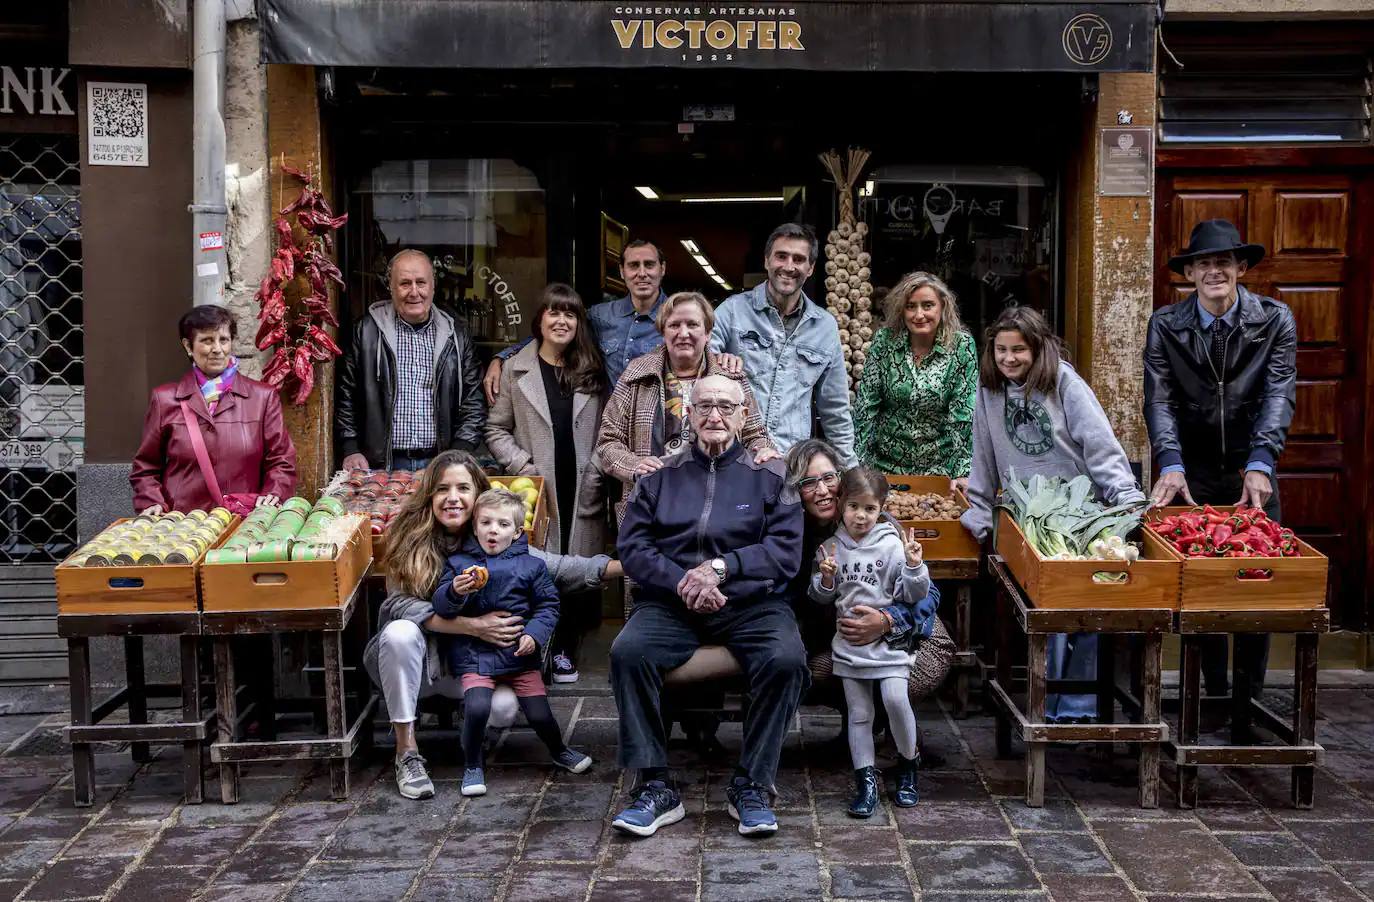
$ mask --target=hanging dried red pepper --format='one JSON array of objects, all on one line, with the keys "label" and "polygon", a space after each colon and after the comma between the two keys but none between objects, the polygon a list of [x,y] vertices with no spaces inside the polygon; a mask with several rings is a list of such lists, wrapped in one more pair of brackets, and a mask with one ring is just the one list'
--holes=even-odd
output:
[{"label": "hanging dried red pepper", "polygon": [[[262,280],[257,295],[260,325],[255,339],[259,350],[276,349],[262,373],[263,381],[290,397],[292,404],[301,405],[309,398],[316,380],[314,365],[340,356],[341,350],[326,328],[339,326],[329,302],[329,281],[344,287],[343,275],[327,254],[333,249],[332,233],[346,223],[348,214],[336,215],[319,188],[314,168],[298,169],[281,160],[278,169],[303,185],[296,199],[280,210],[273,224],[274,250],[267,276]],[[309,286],[302,289],[301,279]]]}]

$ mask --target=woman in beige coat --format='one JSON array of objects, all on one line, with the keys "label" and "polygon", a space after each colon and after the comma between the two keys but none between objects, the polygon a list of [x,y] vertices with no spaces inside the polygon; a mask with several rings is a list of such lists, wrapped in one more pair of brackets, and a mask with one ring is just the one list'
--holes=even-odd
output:
[{"label": "woman in beige coat", "polygon": [[[605,545],[604,495],[599,472],[592,461],[605,391],[604,365],[579,295],[567,284],[553,283],[546,287],[534,317],[533,340],[503,367],[500,392],[488,415],[485,431],[488,448],[506,474],[544,477],[550,506],[550,519],[544,548],[545,552],[589,556],[602,553]],[[582,636],[599,614],[599,598],[564,596],[558,630],[552,644],[554,682],[576,682],[575,652]]]}]

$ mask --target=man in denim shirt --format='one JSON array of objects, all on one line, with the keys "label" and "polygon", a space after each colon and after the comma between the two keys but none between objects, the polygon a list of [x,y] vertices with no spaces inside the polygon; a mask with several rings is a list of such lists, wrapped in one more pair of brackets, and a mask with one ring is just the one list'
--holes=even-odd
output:
[{"label": "man in denim shirt", "polygon": [[[662,252],[649,241],[638,239],[627,243],[621,262],[621,273],[630,294],[617,300],[589,306],[588,317],[597,343],[604,357],[609,386],[613,389],[630,360],[656,349],[663,344],[663,338],[656,328],[655,321],[659,307],[665,298],[661,285],[666,268]],[[483,384],[489,404],[494,404],[499,387],[502,364],[532,340],[527,339],[494,355]]]},{"label": "man in denim shirt", "polygon": [[740,356],[771,440],[781,453],[812,435],[813,407],[825,438],[837,449],[845,467],[856,465],[848,383],[836,319],[805,295],[802,287],[813,271],[819,247],[814,232],[807,226],[789,222],[773,230],[765,249],[766,282],[729,298],[717,309],[710,350]]}]

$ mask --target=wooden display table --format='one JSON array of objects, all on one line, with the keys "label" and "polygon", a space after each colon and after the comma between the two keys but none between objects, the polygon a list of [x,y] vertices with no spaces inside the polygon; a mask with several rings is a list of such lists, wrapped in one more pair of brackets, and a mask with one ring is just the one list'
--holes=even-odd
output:
[{"label": "wooden display table", "polygon": [[[63,732],[71,744],[74,770],[74,805],[87,808],[94,803],[94,757],[91,742],[131,742],[134,761],[147,762],[150,744],[180,744],[183,748],[183,783],[186,802],[201,803],[204,797],[201,752],[215,714],[203,712],[200,687],[199,616],[194,610],[168,613],[144,613],[58,614],[57,623],[58,635],[68,640],[71,723]],[[96,705],[92,701],[89,639],[104,636],[123,636],[127,684]],[[181,684],[146,684],[144,666],[144,635],[179,635]],[[180,721],[148,723],[147,698],[178,697],[182,700]],[[110,714],[127,705],[128,723],[103,723]]]},{"label": "wooden display table", "polygon": [[[1183,610],[1177,614],[1177,630],[1181,635],[1179,741],[1165,743],[1177,766],[1177,797],[1179,808],[1195,808],[1198,795],[1198,766],[1291,766],[1291,801],[1296,808],[1309,809],[1313,806],[1315,765],[1320,763],[1324,749],[1315,742],[1317,683],[1317,637],[1331,628],[1328,608],[1304,610],[1233,610],[1217,611]],[[1200,745],[1201,654],[1204,635],[1220,633],[1295,633],[1294,706],[1291,725],[1252,696],[1248,677],[1241,672],[1233,676],[1231,703],[1231,743],[1222,745]],[[1255,720],[1279,738],[1280,745],[1257,745],[1247,739],[1251,725]]]},{"label": "wooden display table", "polygon": [[[1129,743],[1139,747],[1139,805],[1144,808],[1158,807],[1160,744],[1168,739],[1168,729],[1161,716],[1162,636],[1172,630],[1173,612],[1167,609],[1124,609],[1032,608],[1000,554],[987,558],[997,594],[998,671],[989,688],[997,708],[997,748],[1000,756],[1010,755],[1013,719],[1026,746],[1026,804],[1032,807],[1044,806],[1045,747],[1049,742]],[[1117,634],[1142,634],[1143,650],[1132,677],[1139,682],[1139,698],[1115,684],[1111,642],[1100,642],[1097,680],[1047,680],[1047,640],[1051,633],[1095,632],[1108,639]],[[1047,692],[1097,692],[1099,722],[1088,724],[1053,724],[1044,722]],[[1010,695],[1012,634],[1014,622],[1027,637],[1027,693],[1024,713]],[[1114,703],[1119,700],[1136,723],[1113,724]]]},{"label": "wooden display table", "polygon": [[956,648],[951,667],[955,679],[954,692],[954,716],[958,718],[967,717],[970,673],[984,674],[984,665],[972,648],[972,605],[973,587],[980,573],[980,560],[976,557],[965,559],[930,560],[926,563],[933,582],[956,582],[954,617],[954,627],[951,637]]},{"label": "wooden display table", "polygon": [[[333,798],[346,799],[349,794],[349,759],[359,746],[370,743],[378,696],[362,667],[362,652],[371,631],[365,600],[367,582],[365,570],[342,605],[282,610],[208,611],[202,614],[202,633],[214,637],[217,707],[217,740],[211,744],[211,760],[220,765],[221,798],[225,804],[239,801],[239,766],[243,761],[322,759],[329,760]],[[235,637],[293,631],[320,635],[323,648],[323,689],[325,713],[324,737],[275,739],[276,709],[289,707],[278,700],[258,720],[265,734],[262,739],[247,742],[239,738],[241,716],[237,705],[233,646]],[[351,630],[354,661],[351,667],[356,684],[354,716],[348,719],[348,697],[344,659],[345,634]]]}]

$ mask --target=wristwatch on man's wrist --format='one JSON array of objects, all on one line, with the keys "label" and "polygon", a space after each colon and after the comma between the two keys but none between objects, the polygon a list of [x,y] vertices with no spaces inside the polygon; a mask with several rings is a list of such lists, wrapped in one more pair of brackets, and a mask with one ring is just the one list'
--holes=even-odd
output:
[{"label": "wristwatch on man's wrist", "polygon": [[727,575],[727,569],[724,560],[720,558],[715,558],[708,563],[719,580],[724,581]]}]

